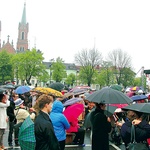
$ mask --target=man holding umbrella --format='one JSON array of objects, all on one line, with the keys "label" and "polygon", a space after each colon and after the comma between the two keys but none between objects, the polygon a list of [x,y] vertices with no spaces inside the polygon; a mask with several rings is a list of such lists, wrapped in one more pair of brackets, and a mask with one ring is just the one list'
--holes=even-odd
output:
[{"label": "man holding umbrella", "polygon": [[90,118],[92,126],[92,150],[109,150],[109,136],[108,134],[111,130],[111,125],[109,116],[108,119],[104,113],[104,109],[105,111],[106,106],[104,101],[103,101],[99,103],[96,103],[96,108],[91,114],[91,118]]}]

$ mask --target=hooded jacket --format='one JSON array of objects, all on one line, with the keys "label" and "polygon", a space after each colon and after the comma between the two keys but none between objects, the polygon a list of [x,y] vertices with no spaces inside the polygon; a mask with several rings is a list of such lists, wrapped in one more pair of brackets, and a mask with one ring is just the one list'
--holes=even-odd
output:
[{"label": "hooded jacket", "polygon": [[70,126],[70,125],[67,119],[63,113],[63,107],[64,107],[62,103],[62,102],[59,101],[59,100],[55,100],[57,101],[54,101],[51,113],[50,114],[50,118],[52,122],[54,129],[55,134],[58,140],[58,141],[62,141],[66,139],[66,128],[67,130]]}]

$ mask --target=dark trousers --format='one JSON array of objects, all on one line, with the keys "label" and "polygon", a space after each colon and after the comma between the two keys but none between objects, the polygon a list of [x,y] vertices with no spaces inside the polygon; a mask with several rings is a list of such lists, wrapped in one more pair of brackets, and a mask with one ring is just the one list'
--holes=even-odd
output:
[{"label": "dark trousers", "polygon": [[10,122],[9,120],[9,129],[8,140],[8,144],[12,144],[13,138],[13,133],[14,129],[13,131],[14,127],[14,122]]},{"label": "dark trousers", "polygon": [[22,124],[22,122],[19,123],[14,126],[14,134],[15,140],[15,144],[18,144],[18,141],[19,131]]},{"label": "dark trousers", "polygon": [[78,128],[78,132],[73,132],[75,133],[75,137],[73,141],[75,143],[79,144],[80,145],[84,144],[84,142],[85,130],[81,128]]},{"label": "dark trousers", "polygon": [[65,148],[65,140],[61,141],[59,141],[60,149],[60,150],[64,150]]}]

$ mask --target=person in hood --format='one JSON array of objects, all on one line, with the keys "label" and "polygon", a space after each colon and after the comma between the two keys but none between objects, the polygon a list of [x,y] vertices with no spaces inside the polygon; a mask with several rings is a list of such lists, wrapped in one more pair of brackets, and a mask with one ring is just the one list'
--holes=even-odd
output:
[{"label": "person in hood", "polygon": [[57,100],[55,100],[53,104],[52,110],[50,114],[50,118],[52,122],[54,129],[55,134],[59,142],[61,150],[64,150],[65,146],[66,134],[66,129],[69,129],[70,127],[70,125],[67,119],[63,113],[63,107],[64,107],[61,101]]}]

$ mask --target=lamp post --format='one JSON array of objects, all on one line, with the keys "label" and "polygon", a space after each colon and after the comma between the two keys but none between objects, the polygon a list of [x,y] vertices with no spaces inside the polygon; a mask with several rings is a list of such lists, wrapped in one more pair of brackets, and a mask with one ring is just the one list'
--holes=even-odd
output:
[{"label": "lamp post", "polygon": [[49,86],[51,83],[51,78],[52,76],[51,67],[54,61],[54,58],[53,58],[51,59],[50,60],[50,64],[49,65],[50,71],[49,75],[50,73],[50,77]]},{"label": "lamp post", "polygon": [[51,61],[49,66],[50,70],[50,77],[49,86],[51,83],[51,68],[52,64]]}]

